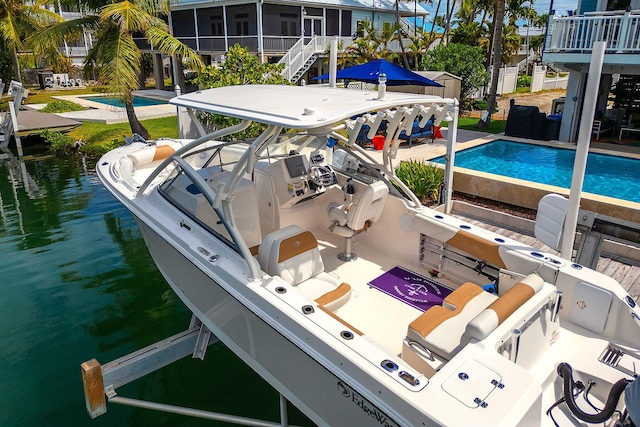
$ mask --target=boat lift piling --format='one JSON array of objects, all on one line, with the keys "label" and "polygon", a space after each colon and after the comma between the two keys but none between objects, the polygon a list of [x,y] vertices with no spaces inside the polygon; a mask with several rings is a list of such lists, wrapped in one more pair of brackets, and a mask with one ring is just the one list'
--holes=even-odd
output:
[{"label": "boat lift piling", "polygon": [[277,423],[183,407],[117,396],[116,389],[185,357],[190,355],[194,358],[204,359],[207,347],[219,341],[216,336],[193,315],[189,329],[157,342],[139,350],[102,365],[94,358],[81,364],[81,369],[86,407],[89,416],[93,419],[107,412],[107,402],[195,417],[249,426],[263,426],[274,427],[287,425],[287,400],[280,394],[280,402],[281,422]]},{"label": "boat lift piling", "polygon": [[[8,103],[9,110],[0,124],[0,143],[4,148],[8,145],[11,135],[14,135],[19,157],[23,157],[23,153],[21,139],[18,133],[18,125],[17,116],[23,100],[27,98],[29,91],[24,88],[20,82],[11,80],[7,95],[12,97],[15,99]],[[0,96],[2,92],[0,89]]]}]

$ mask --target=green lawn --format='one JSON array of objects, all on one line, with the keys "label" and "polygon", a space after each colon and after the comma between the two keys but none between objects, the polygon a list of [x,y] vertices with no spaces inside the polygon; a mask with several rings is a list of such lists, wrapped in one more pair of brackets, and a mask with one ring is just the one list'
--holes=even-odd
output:
[{"label": "green lawn", "polygon": [[[108,124],[85,122],[81,126],[70,131],[68,135],[72,137],[75,142],[80,139],[86,143],[82,150],[84,153],[98,156],[124,143],[124,138],[131,135],[131,131],[128,123],[112,124]],[[178,138],[177,119],[175,116],[164,118],[145,120],[141,121],[149,131],[152,139],[157,139],[163,137]],[[472,118],[460,117],[458,124],[460,129],[479,131],[476,127],[478,120],[477,118]],[[483,131],[489,133],[499,133],[504,132],[506,121],[498,120],[492,120],[488,129]],[[441,124],[446,125],[445,121]]]},{"label": "green lawn", "polygon": [[[68,132],[68,135],[72,137],[75,142],[80,139],[86,143],[82,149],[83,153],[94,155],[100,155],[124,143],[124,137],[133,135],[128,123],[109,124],[86,122],[80,126]],[[152,139],[158,139],[162,137],[167,137],[178,138],[177,117],[170,117],[146,120],[140,121],[148,130]]]},{"label": "green lawn", "polygon": [[[46,104],[52,101],[54,96],[89,94],[102,94],[106,88],[99,86],[94,87],[89,87],[81,89],[55,90],[47,90],[28,88],[29,92],[27,99],[23,100],[23,105],[34,104]],[[5,95],[0,101],[0,112],[4,112],[8,111],[8,103],[11,98]]]},{"label": "green lawn", "polygon": [[[74,141],[81,140],[86,142],[81,151],[87,154],[98,156],[117,146],[122,145],[125,137],[132,135],[128,123],[114,124],[106,124],[87,122],[67,133]],[[105,89],[101,87],[90,87],[85,89],[61,90],[57,91],[36,89],[30,90],[28,99],[23,102],[26,104],[42,104],[51,102],[53,96],[65,95],[103,93]],[[162,118],[141,121],[149,131],[152,139],[157,139],[163,137],[178,137],[176,117]],[[477,118],[460,117],[458,123],[460,129],[479,131],[476,127],[478,120]],[[506,121],[502,120],[492,120],[488,129],[482,131],[495,134],[504,132]],[[5,95],[0,102],[0,111],[6,111],[8,99]],[[447,122],[442,122],[443,127],[447,126]]]},{"label": "green lawn", "polygon": [[[488,129],[478,129],[476,126],[479,120],[478,118],[460,117],[458,121],[458,128],[473,131],[478,131],[495,134],[504,132],[506,125],[506,120],[491,120]],[[443,127],[446,127],[446,122],[442,122]]]}]

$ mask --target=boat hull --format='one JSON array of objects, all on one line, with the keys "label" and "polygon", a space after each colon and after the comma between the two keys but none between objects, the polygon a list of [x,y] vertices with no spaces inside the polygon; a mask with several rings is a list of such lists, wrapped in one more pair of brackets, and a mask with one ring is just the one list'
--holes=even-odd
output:
[{"label": "boat hull", "polygon": [[[404,425],[405,421],[396,421],[367,399],[345,380],[338,377],[276,330],[256,314],[231,295],[142,221],[137,220],[152,257],[163,275],[175,292],[196,316],[231,350],[298,408],[319,425],[380,426],[395,426]],[[420,423],[430,425],[426,417]]]}]

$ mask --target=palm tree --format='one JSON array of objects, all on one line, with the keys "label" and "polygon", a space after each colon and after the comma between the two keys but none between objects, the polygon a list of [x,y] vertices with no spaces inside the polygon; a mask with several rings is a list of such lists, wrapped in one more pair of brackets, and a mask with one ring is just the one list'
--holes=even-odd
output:
[{"label": "palm tree", "polygon": [[61,21],[60,16],[44,7],[45,2],[41,0],[28,3],[22,0],[0,0],[0,35],[9,51],[12,61],[14,73],[14,77],[16,81],[21,81],[21,77],[20,66],[18,58],[18,52],[24,49],[24,42],[28,34],[38,33],[48,23]]},{"label": "palm tree", "polygon": [[169,5],[162,5],[154,1],[140,0],[131,1],[125,0],[103,6],[98,13],[50,27],[33,38],[35,43],[40,44],[53,43],[59,45],[65,37],[78,37],[84,29],[93,30],[96,41],[86,57],[84,64],[85,75],[97,69],[99,81],[107,86],[109,92],[123,100],[132,132],[148,139],[149,133],[139,121],[133,108],[132,93],[138,86],[142,56],[133,36],[146,38],[156,50],[171,55],[178,55],[190,61],[193,67],[201,69],[204,65],[198,55],[190,48],[169,34],[170,30],[167,24],[157,16],[164,6],[167,11]]},{"label": "palm tree", "polygon": [[426,31],[423,29],[418,28],[414,37],[411,37],[411,43],[406,47],[414,59],[414,66],[415,70],[419,70],[423,64],[423,57],[426,52],[434,41],[439,38],[439,36],[431,37],[430,32]]},{"label": "palm tree", "polygon": [[[516,21],[524,19],[530,19],[533,5],[533,0],[505,0],[505,14],[508,18],[509,26],[516,26]],[[528,5],[524,6],[526,2]]]},{"label": "palm tree", "polygon": [[493,29],[492,44],[493,48],[492,61],[491,85],[489,91],[489,95],[487,101],[487,107],[488,115],[485,121],[481,119],[476,126],[479,128],[487,128],[489,125],[492,113],[495,107],[499,74],[502,63],[502,34],[505,11],[505,0],[494,0],[494,10]]},{"label": "palm tree", "polygon": [[396,38],[397,26],[389,23],[384,24],[380,35],[376,34],[373,24],[369,20],[360,21],[356,32],[354,41],[352,45],[348,46],[345,50],[346,57],[353,60],[357,64],[368,62],[377,59],[384,59],[392,61],[399,55],[389,48],[389,44]]}]

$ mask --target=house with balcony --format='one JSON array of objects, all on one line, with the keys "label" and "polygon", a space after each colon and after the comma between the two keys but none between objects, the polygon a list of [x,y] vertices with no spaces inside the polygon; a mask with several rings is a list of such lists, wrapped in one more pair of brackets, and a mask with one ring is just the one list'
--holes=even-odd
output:
[{"label": "house with balcony", "polygon": [[[551,16],[543,54],[544,61],[571,71],[564,106],[559,139],[563,141],[575,142],[577,138],[592,51],[594,43],[600,41],[606,42],[606,47],[596,110],[593,117],[609,116],[616,123],[611,128],[611,136],[617,138],[621,128],[640,125],[640,0],[581,0],[576,14],[571,13],[566,16]],[[612,100],[610,95],[612,88],[615,96]]]},{"label": "house with balcony", "polygon": [[[428,16],[428,12],[417,2],[410,3],[392,0],[267,0],[249,1],[225,0],[180,0],[172,4],[169,22],[174,36],[198,52],[207,64],[223,61],[230,46],[240,44],[264,61],[285,63],[284,75],[290,80],[298,83],[302,78],[307,81],[328,71],[326,53],[331,41],[337,37],[341,49],[352,43],[352,38],[361,21],[368,20],[378,32],[387,23],[394,23],[396,19],[396,5],[401,18]],[[406,30],[410,31],[415,25],[403,20]],[[159,55],[154,55],[154,62],[162,60]],[[151,50],[152,46],[139,46]],[[173,62],[177,68],[181,65]]]},{"label": "house with balcony", "polygon": [[[64,45],[60,47],[60,49],[66,57],[71,58],[73,66],[81,68],[83,66],[84,60],[93,45],[93,38],[91,33],[85,30],[81,38],[74,40],[64,41]],[[49,9],[59,15],[65,20],[71,20],[78,19],[86,15],[76,6],[56,2],[56,3],[49,6]]]}]

